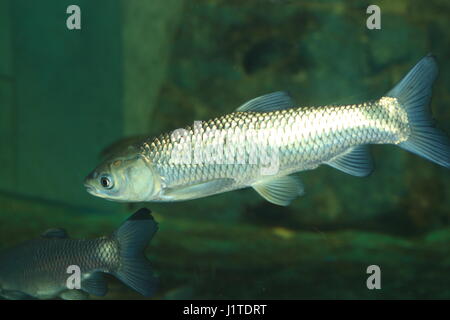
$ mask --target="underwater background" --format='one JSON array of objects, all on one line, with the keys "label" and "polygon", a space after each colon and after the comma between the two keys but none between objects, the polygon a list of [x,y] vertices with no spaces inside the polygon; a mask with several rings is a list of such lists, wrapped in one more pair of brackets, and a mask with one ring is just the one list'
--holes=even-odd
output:
[{"label": "underwater background", "polygon": [[[231,112],[248,99],[279,90],[288,90],[299,105],[314,105],[354,103],[376,98],[387,92],[421,58],[431,52],[437,57],[440,73],[434,85],[431,107],[440,128],[450,134],[450,2],[443,0],[350,1],[254,0],[147,0],[0,0],[0,250],[36,237],[48,228],[63,227],[72,238],[93,238],[110,234],[136,209],[142,206],[150,208],[160,228],[146,252],[161,282],[156,299],[450,299],[450,171],[394,146],[371,146],[376,168],[369,178],[357,178],[325,166],[301,174],[307,193],[285,208],[270,204],[250,189],[180,203],[120,204],[93,197],[84,190],[83,179],[99,161],[102,150],[122,138],[142,134],[154,135]],[[142,299],[137,294],[110,276],[110,292],[102,299]],[[68,30],[66,8],[73,3],[81,7],[81,30]],[[381,30],[368,30],[366,8],[372,4],[381,7]],[[366,284],[370,264],[381,267],[381,290],[369,290]]]}]

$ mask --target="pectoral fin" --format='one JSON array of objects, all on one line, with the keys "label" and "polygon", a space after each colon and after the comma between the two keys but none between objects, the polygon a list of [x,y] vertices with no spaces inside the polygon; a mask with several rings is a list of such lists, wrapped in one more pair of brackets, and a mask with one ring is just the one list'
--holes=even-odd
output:
[{"label": "pectoral fin", "polygon": [[325,163],[328,165],[344,172],[348,174],[360,177],[368,176],[373,170],[373,162],[369,152],[369,147],[366,145],[361,145],[352,148],[340,155]]},{"label": "pectoral fin", "polygon": [[240,106],[236,111],[241,112],[266,112],[285,109],[292,108],[295,106],[295,103],[287,92],[280,91],[268,94],[253,99]]},{"label": "pectoral fin", "polygon": [[234,183],[234,179],[228,178],[218,179],[212,180],[205,182],[178,188],[171,188],[164,190],[163,197],[174,201],[183,200],[193,199],[201,197],[218,193],[226,189]]},{"label": "pectoral fin", "polygon": [[20,291],[8,290],[0,290],[0,296],[10,300],[32,300],[37,299],[25,293]]},{"label": "pectoral fin", "polygon": [[268,178],[253,184],[252,187],[264,198],[268,201],[274,204],[282,206],[286,206],[290,204],[292,200],[305,193],[304,192],[304,187],[299,177],[294,175],[286,176]]},{"label": "pectoral fin", "polygon": [[60,294],[60,298],[64,300],[86,300],[89,298],[89,294],[83,291],[79,290],[69,290],[65,291]]}]

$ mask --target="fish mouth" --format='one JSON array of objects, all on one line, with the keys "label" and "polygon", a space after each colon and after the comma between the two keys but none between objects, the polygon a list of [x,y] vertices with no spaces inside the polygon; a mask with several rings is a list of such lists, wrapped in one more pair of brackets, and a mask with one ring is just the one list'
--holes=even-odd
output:
[{"label": "fish mouth", "polygon": [[84,184],[85,187],[87,192],[92,195],[96,197],[105,198],[103,199],[109,200],[106,195],[105,195],[101,193],[97,192],[95,188],[88,184]]}]

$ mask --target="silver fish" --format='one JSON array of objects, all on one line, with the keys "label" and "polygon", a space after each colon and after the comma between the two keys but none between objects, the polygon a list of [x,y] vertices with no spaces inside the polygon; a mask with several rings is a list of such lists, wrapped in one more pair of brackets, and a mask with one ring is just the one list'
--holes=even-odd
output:
[{"label": "silver fish", "polygon": [[[122,225],[112,236],[89,240],[81,240],[69,239],[64,229],[51,229],[46,232],[38,239],[31,240],[0,253],[0,296],[9,299],[49,299],[59,297],[65,299],[85,299],[90,294],[103,297],[108,291],[106,280],[102,277],[104,273],[112,274],[133,289],[145,296],[153,295],[156,285],[156,279],[153,275],[150,265],[144,254],[144,249],[157,230],[157,225],[147,209],[140,209],[127,220]],[[69,279],[74,268],[79,268],[79,276],[80,288],[71,286]]]},{"label": "silver fish", "polygon": [[102,163],[84,180],[88,193],[110,200],[132,202],[155,201],[161,202],[187,200],[252,186],[262,197],[275,204],[284,206],[303,193],[304,188],[299,178],[294,173],[317,168],[322,163],[355,176],[367,176],[373,171],[373,164],[367,148],[371,144],[394,144],[445,167],[450,167],[450,144],[446,135],[435,127],[428,108],[432,85],[438,73],[437,65],[433,56],[429,55],[419,61],[395,87],[379,99],[355,105],[332,105],[316,107],[296,107],[289,95],[283,92],[277,92],[256,98],[244,104],[233,113],[165,134],[155,138],[147,138],[125,147]]}]

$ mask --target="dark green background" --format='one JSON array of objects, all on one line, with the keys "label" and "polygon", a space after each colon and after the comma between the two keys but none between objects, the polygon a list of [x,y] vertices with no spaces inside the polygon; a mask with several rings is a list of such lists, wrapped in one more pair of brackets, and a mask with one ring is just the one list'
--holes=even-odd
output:
[{"label": "dark green background", "polygon": [[[437,57],[440,73],[434,88],[431,108],[441,128],[450,133],[450,4],[444,0],[420,1],[401,0],[391,1],[177,0],[0,0],[0,249],[34,237],[49,227],[65,227],[72,237],[95,237],[111,233],[137,206],[112,203],[87,195],[82,184],[83,177],[98,163],[101,150],[122,137],[143,133],[152,135],[230,112],[247,100],[276,90],[288,90],[300,105],[318,105],[332,103],[351,103],[376,98],[389,90],[421,57],[431,52]],[[425,298],[450,298],[450,172],[394,146],[373,146],[376,171],[368,178],[355,178],[325,166],[302,174],[307,194],[284,209],[267,203],[252,190],[243,190],[183,203],[149,204],[161,228],[147,252],[161,280],[159,299],[198,298],[366,298],[370,299]],[[366,268],[374,263],[382,269],[382,289],[373,291],[366,289]],[[82,13],[82,30],[66,29],[66,7],[78,3]],[[368,30],[366,9],[370,3],[381,7],[381,30]],[[111,278],[111,289],[106,298],[141,298]]]}]

